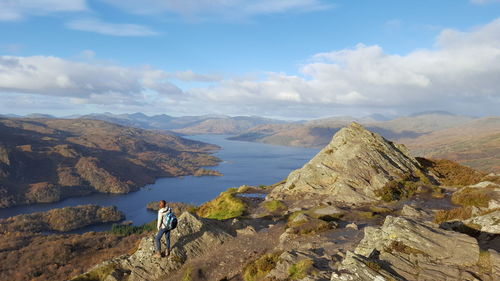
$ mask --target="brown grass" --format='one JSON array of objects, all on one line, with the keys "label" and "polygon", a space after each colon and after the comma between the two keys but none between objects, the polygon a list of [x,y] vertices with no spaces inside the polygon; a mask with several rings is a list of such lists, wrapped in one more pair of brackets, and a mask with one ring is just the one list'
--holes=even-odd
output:
[{"label": "brown grass", "polygon": [[24,280],[40,281],[45,280],[66,280],[83,273],[102,261],[130,252],[137,244],[142,236],[134,235],[123,237],[119,237],[111,234],[90,232],[84,234],[46,235],[15,232],[0,235],[0,280],[7,280],[11,281]]},{"label": "brown grass", "polygon": [[448,186],[462,186],[471,185],[479,182],[485,175],[485,173],[476,170],[459,164],[455,162],[450,160],[438,159],[429,159],[417,157],[417,161],[426,168],[433,172],[439,179],[442,184]]},{"label": "brown grass", "polygon": [[454,204],[465,206],[488,207],[488,202],[491,200],[495,193],[495,187],[491,186],[486,186],[488,187],[480,188],[467,187],[460,189],[462,190],[457,191],[453,194],[451,199]]}]

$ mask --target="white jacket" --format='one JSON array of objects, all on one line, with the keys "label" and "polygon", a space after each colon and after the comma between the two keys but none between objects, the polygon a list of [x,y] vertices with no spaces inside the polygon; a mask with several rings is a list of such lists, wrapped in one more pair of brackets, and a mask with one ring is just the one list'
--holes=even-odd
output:
[{"label": "white jacket", "polygon": [[166,227],[163,223],[164,215],[168,213],[168,212],[172,210],[168,207],[165,207],[158,210],[157,226],[157,230],[159,230]]}]

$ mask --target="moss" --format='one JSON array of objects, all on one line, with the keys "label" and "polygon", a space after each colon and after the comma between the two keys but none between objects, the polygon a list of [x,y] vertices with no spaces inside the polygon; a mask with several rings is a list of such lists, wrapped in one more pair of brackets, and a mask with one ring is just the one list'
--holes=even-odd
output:
[{"label": "moss", "polygon": [[182,280],[183,281],[190,281],[192,280],[192,276],[193,268],[192,269],[191,265],[188,265],[183,275]]},{"label": "moss", "polygon": [[490,274],[492,270],[491,258],[490,255],[489,251],[485,250],[480,250],[478,262],[477,264],[480,269],[483,273]]},{"label": "moss", "polygon": [[259,280],[269,273],[273,269],[275,268],[277,263],[278,263],[281,252],[276,252],[272,253],[269,253],[262,256],[256,260],[246,265],[243,270],[243,279],[246,281],[255,281]]},{"label": "moss", "polygon": [[310,259],[304,259],[291,266],[290,267],[288,271],[289,274],[288,279],[291,280],[299,280],[304,278],[313,267],[313,261]]},{"label": "moss", "polygon": [[197,214],[202,217],[221,220],[233,218],[238,217],[242,215],[246,209],[244,202],[240,198],[236,198],[234,195],[238,190],[234,188],[231,188],[226,191],[221,193],[217,198],[204,204],[197,209]]},{"label": "moss", "polygon": [[103,266],[101,266],[90,271],[86,273],[71,279],[73,281],[99,281],[103,280],[117,268],[117,265],[113,263],[110,263]]},{"label": "moss", "polygon": [[375,194],[381,198],[382,200],[387,202],[400,200],[404,199],[409,198],[415,193],[419,186],[418,182],[411,180],[416,180],[410,177],[412,176],[407,176],[402,179],[390,181],[382,188],[376,191]]},{"label": "moss", "polygon": [[451,199],[454,204],[465,206],[488,207],[488,203],[494,194],[494,187],[474,188],[470,187],[466,187],[458,191],[453,194]]},{"label": "moss", "polygon": [[271,200],[273,201],[268,201],[264,202],[264,207],[270,212],[278,211],[287,209],[286,208],[286,205],[282,202],[278,200]]},{"label": "moss", "polygon": [[368,266],[368,267],[376,272],[379,272],[381,269],[381,265],[376,262],[372,261],[368,261],[364,263]]},{"label": "moss", "polygon": [[427,254],[422,251],[418,249],[413,248],[399,241],[392,241],[390,245],[386,248],[386,251],[390,253],[397,252],[398,252],[410,255],[416,255],[420,254],[421,255],[428,256]]}]

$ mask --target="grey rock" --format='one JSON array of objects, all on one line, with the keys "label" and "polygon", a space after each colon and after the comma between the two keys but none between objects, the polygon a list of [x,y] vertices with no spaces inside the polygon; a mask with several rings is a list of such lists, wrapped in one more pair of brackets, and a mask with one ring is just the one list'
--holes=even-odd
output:
[{"label": "grey rock", "polygon": [[[124,255],[98,265],[92,270],[96,270],[113,262],[116,266],[116,270],[129,273],[126,279],[128,281],[145,281],[160,280],[171,272],[180,268],[186,260],[204,254],[209,251],[215,246],[221,244],[231,236],[218,221],[199,218],[185,211],[178,219],[178,227],[171,234],[171,252],[169,257],[161,258],[154,258],[154,240],[153,236],[144,238],[141,240],[137,251],[131,255]],[[108,276],[105,278],[117,278]]]},{"label": "grey rock", "polygon": [[[472,271],[478,269],[477,265],[479,258],[479,246],[475,239],[464,234],[443,230],[432,224],[419,222],[408,218],[388,216],[381,227],[365,227],[365,236],[355,249],[354,253],[349,252],[339,267],[332,275],[331,280],[456,280],[475,280],[479,273]],[[493,252],[491,262],[497,258]],[[493,268],[491,277],[495,280],[494,270]]]},{"label": "grey rock", "polygon": [[357,123],[352,124],[336,133],[331,142],[312,159],[300,169],[293,171],[288,177],[285,184],[276,187],[267,197],[274,198],[282,198],[288,195],[299,195],[305,197],[316,194],[329,195],[331,201],[357,204],[377,201],[376,191],[382,188],[390,181],[402,179],[403,175],[421,175],[422,166],[410,154],[406,147],[391,142],[378,135],[367,130]]},{"label": "grey rock", "polygon": [[432,216],[428,212],[418,209],[414,208],[408,205],[404,205],[400,213],[401,216],[417,219],[426,219]]},{"label": "grey rock", "polygon": [[425,255],[431,260],[438,262],[442,264],[467,266],[476,264],[479,256],[479,247],[477,241],[473,238],[464,234],[440,229],[434,225],[418,222],[414,220],[400,217],[387,216],[382,227],[378,228],[370,227],[365,227],[365,236],[354,252],[368,257],[374,250],[384,251],[391,246],[392,242],[397,242]]},{"label": "grey rock", "polygon": [[466,220],[463,222],[467,225],[471,225],[478,226],[480,231],[485,232],[492,234],[500,234],[500,210],[498,210],[481,216],[477,216]]}]

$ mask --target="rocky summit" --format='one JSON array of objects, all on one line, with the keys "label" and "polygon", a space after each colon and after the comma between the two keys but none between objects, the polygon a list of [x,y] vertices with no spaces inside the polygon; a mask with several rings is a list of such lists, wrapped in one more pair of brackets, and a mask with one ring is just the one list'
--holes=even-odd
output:
[{"label": "rocky summit", "polygon": [[313,158],[300,169],[293,171],[288,177],[285,183],[274,189],[269,197],[276,198],[282,198],[287,195],[304,195],[320,194],[329,197],[332,201],[358,204],[378,201],[376,191],[381,189],[392,181],[401,181],[409,179],[420,179],[429,180],[430,176],[426,174],[423,168],[404,146],[392,142],[375,133],[370,132],[358,123],[354,122],[347,127],[342,129],[334,135],[333,140]]}]

